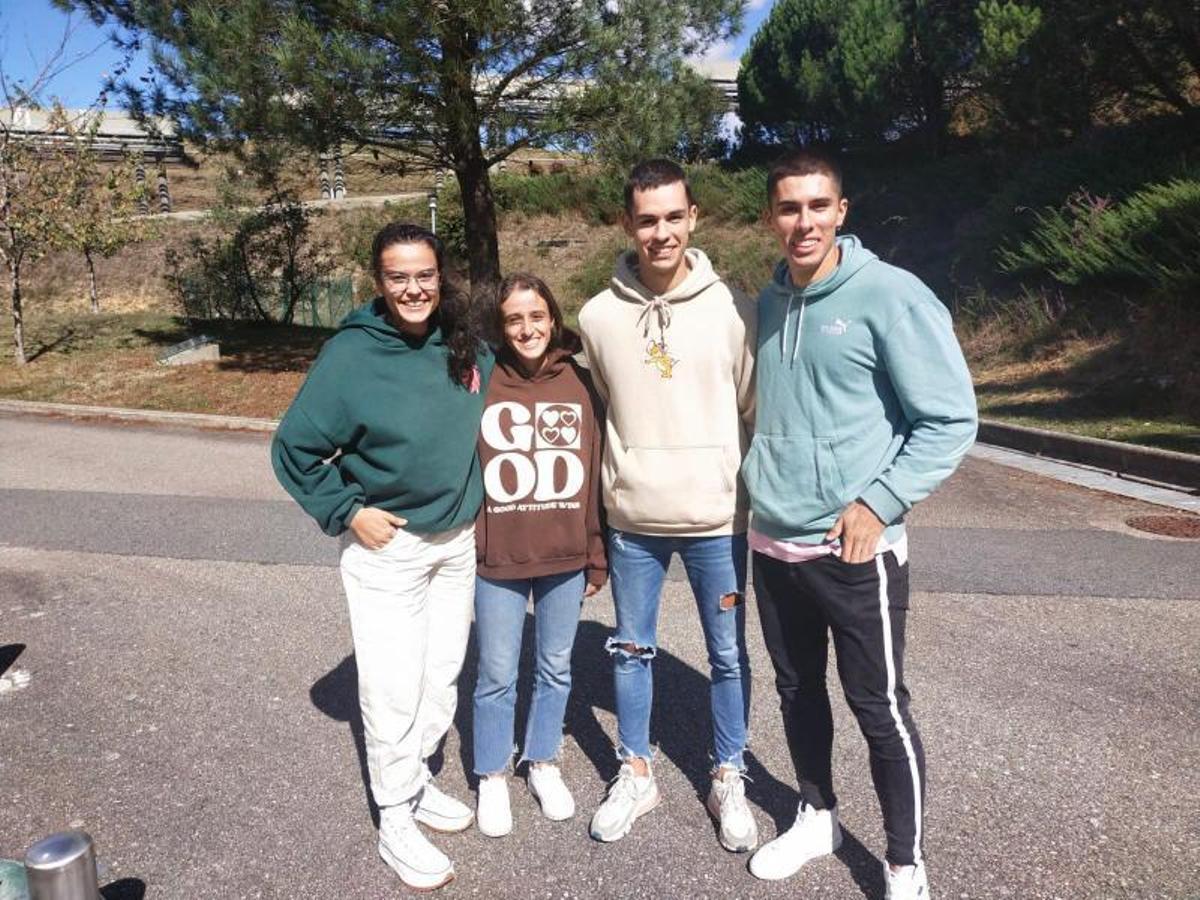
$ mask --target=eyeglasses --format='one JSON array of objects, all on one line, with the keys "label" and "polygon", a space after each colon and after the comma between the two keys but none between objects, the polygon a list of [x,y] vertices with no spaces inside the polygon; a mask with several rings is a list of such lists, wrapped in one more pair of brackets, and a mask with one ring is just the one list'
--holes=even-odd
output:
[{"label": "eyeglasses", "polygon": [[381,279],[391,287],[400,290],[406,290],[411,282],[415,282],[420,289],[428,291],[436,287],[439,281],[439,272],[435,270],[426,270],[413,275],[397,272],[385,272]]}]

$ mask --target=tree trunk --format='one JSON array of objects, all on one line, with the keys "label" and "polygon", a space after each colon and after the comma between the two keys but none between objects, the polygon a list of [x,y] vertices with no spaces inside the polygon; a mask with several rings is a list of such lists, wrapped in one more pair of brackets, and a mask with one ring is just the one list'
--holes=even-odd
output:
[{"label": "tree trunk", "polygon": [[90,249],[83,250],[89,274],[89,285],[91,305],[91,312],[96,315],[101,311],[98,300],[97,283],[93,258]]},{"label": "tree trunk", "polygon": [[472,75],[478,59],[478,38],[469,22],[452,17],[441,37],[443,55],[440,78],[444,103],[443,120],[446,132],[448,154],[458,180],[463,206],[465,233],[472,297],[479,297],[499,285],[500,271],[496,214],[486,159],[480,140],[481,122]]},{"label": "tree trunk", "polygon": [[481,149],[476,141],[477,154],[458,169],[457,176],[463,203],[469,272],[473,297],[483,296],[498,286],[500,279],[500,269],[497,230],[497,221],[489,174]]},{"label": "tree trunk", "polygon": [[26,360],[23,333],[23,315],[20,282],[20,261],[9,260],[9,272],[11,304],[13,323],[14,359],[17,365],[22,366],[26,364]]}]

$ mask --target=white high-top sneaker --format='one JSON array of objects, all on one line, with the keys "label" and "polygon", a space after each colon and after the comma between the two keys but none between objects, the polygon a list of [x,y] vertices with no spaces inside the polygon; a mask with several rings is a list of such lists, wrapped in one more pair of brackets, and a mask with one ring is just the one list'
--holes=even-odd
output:
[{"label": "white high-top sneaker", "polygon": [[885,900],[929,900],[930,895],[924,862],[909,866],[902,866],[897,870],[893,871],[890,865],[884,863],[886,889]]},{"label": "white high-top sneaker", "polygon": [[842,833],[838,820],[836,807],[830,810],[818,810],[801,801],[794,825],[758,850],[751,859],[749,867],[752,874],[761,879],[776,880],[791,876],[810,860],[836,851],[842,843]]},{"label": "white high-top sneaker", "polygon": [[474,814],[467,805],[443,792],[436,784],[430,771],[424,767],[425,782],[423,788],[417,796],[413,816],[419,822],[436,831],[444,833],[456,833],[464,830],[472,825]]},{"label": "white high-top sneaker", "polygon": [[413,808],[410,802],[380,809],[379,850],[381,856],[407,886],[419,890],[432,890],[443,886],[454,879],[454,870],[450,859],[430,842],[417,826],[413,814]]}]

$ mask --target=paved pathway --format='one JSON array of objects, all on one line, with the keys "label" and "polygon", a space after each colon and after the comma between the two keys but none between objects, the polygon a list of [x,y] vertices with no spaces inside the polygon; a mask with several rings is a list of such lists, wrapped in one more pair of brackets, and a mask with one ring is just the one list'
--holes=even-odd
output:
[{"label": "paved pathway", "polygon": [[[98,840],[107,898],[388,897],[405,893],[375,855],[363,778],[350,639],[333,564],[336,550],[276,487],[268,470],[264,437],[0,417],[0,810],[0,857],[18,857],[34,839],[64,826],[86,827]],[[1131,515],[1164,510],[973,459],[914,516],[909,678],[931,765],[927,850],[937,898],[1195,898],[1200,859],[1200,808],[1194,788],[1200,745],[1200,543],[1142,537],[1122,524]],[[569,712],[564,766],[582,811],[571,823],[545,823],[524,790],[514,789],[515,833],[497,842],[472,832],[439,840],[456,861],[459,877],[444,897],[879,897],[882,836],[861,737],[838,700],[836,762],[848,841],[841,853],[778,885],[755,881],[743,858],[721,851],[701,804],[708,729],[702,640],[685,584],[668,584],[656,677],[659,774],[668,801],[617,845],[598,845],[586,836],[586,819],[614,771],[612,691],[602,644],[613,621],[608,592],[588,603],[576,647],[576,689]],[[754,673],[752,803],[765,837],[788,823],[797,800],[752,602],[749,635]],[[445,749],[444,784],[469,798],[469,699]],[[470,666],[462,679],[464,700],[475,677]]]}]

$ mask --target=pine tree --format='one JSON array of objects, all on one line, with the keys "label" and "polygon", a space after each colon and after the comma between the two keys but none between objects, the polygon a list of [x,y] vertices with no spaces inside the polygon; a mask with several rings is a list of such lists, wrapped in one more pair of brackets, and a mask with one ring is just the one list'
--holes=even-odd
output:
[{"label": "pine tree", "polygon": [[168,113],[180,122],[185,137],[235,146],[254,139],[280,140],[323,151],[342,144],[454,171],[463,201],[470,277],[476,289],[495,283],[499,274],[496,218],[488,168],[525,147],[573,143],[594,134],[619,111],[631,82],[671,81],[677,60],[731,34],[739,19],[745,0],[434,0],[430,4],[374,0],[247,0],[225,4],[196,0],[57,0],[61,5],[84,9],[98,22],[115,22],[135,41],[145,34],[157,41],[155,64],[163,79],[156,89],[126,91],[134,113]]}]

